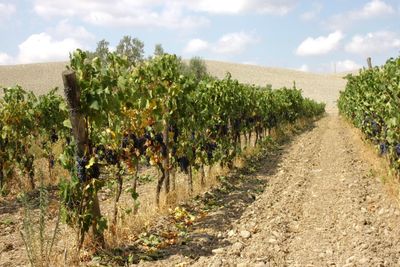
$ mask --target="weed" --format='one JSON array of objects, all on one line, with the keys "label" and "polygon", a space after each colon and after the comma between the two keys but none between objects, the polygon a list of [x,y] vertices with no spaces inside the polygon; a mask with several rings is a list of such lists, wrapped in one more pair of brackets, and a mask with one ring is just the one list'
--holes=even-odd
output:
[{"label": "weed", "polygon": [[57,233],[59,229],[60,215],[59,209],[54,228],[51,232],[49,226],[49,202],[49,194],[43,183],[43,173],[40,173],[40,187],[38,187],[39,195],[38,211],[35,207],[34,199],[32,199],[26,194],[21,194],[21,200],[24,206],[24,215],[22,228],[20,231],[28,257],[31,266],[45,267],[46,266],[52,266],[51,262],[50,262]]}]

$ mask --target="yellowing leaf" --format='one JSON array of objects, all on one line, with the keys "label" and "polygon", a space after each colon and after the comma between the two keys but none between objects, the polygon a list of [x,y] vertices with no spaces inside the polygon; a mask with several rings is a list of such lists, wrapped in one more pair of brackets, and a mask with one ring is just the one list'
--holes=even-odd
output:
[{"label": "yellowing leaf", "polygon": [[95,161],[95,157],[91,157],[89,162],[85,167],[86,169],[90,169],[95,163],[96,159]]}]

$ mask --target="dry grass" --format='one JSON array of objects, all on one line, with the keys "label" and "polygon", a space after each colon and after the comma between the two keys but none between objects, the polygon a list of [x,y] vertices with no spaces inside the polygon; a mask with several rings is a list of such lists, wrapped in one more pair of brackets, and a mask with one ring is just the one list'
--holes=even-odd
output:
[{"label": "dry grass", "polygon": [[400,177],[394,173],[392,168],[390,166],[390,162],[386,156],[378,156],[378,151],[377,147],[373,143],[368,140],[366,140],[364,135],[360,129],[354,127],[349,121],[344,118],[342,118],[343,123],[347,124],[350,129],[351,127],[353,134],[353,141],[359,143],[360,150],[362,151],[363,157],[368,163],[371,167],[371,176],[379,178],[384,185],[386,190],[393,199],[400,204]]}]

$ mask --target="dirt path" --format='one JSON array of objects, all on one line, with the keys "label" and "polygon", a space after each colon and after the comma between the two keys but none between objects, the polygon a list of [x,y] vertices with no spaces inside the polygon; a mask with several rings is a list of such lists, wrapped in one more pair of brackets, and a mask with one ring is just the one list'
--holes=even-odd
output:
[{"label": "dirt path", "polygon": [[[192,260],[187,257],[175,255],[151,265],[169,266],[183,262],[195,266],[400,266],[400,211],[397,202],[389,195],[380,181],[372,175],[371,166],[362,152],[366,147],[352,129],[335,114],[331,114],[316,123],[315,128],[298,136],[284,150],[274,171],[265,167],[258,175],[267,180],[265,192],[245,209],[239,218],[234,220],[222,233],[209,233],[216,241],[210,246],[208,255]],[[207,252],[207,246],[201,249]]]}]

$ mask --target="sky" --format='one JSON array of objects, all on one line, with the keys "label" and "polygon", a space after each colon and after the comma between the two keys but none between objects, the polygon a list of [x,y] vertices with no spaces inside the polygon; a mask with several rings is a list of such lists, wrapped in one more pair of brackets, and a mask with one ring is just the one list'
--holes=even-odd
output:
[{"label": "sky", "polygon": [[394,0],[198,0],[22,0],[0,0],[0,65],[7,65],[68,60],[69,53],[77,48],[95,50],[97,42],[102,39],[106,39],[112,48],[116,47],[120,39],[126,34],[144,41],[146,56],[153,53],[155,44],[161,43],[166,52],[176,54],[186,58],[197,56],[207,59],[294,69],[305,71],[330,73],[353,70],[366,65],[366,58],[370,56],[374,65],[383,65],[388,58],[400,56],[400,0]]}]

